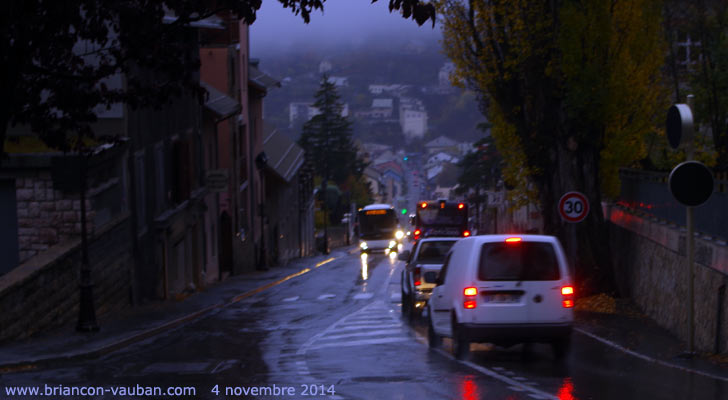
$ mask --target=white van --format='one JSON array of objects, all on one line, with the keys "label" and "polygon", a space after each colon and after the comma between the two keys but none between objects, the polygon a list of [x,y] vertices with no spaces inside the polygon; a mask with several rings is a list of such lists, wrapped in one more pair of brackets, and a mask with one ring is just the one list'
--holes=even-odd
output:
[{"label": "white van", "polygon": [[569,349],[573,320],[574,288],[563,250],[557,238],[543,235],[484,235],[460,239],[452,248],[446,258],[428,304],[428,313],[430,317],[428,340],[430,347],[440,346],[442,336],[452,337],[455,356],[460,359],[468,355],[470,342],[486,342],[505,347],[520,343],[551,343],[556,359],[564,358]]}]

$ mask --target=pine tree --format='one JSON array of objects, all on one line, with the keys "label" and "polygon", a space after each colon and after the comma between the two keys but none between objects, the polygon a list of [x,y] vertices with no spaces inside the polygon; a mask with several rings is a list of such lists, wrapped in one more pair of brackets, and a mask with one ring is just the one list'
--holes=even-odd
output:
[{"label": "pine tree", "polygon": [[352,140],[352,122],[342,115],[343,105],[337,92],[334,83],[329,80],[327,75],[323,75],[319,90],[315,95],[314,107],[320,112],[304,124],[302,134],[299,142],[305,151],[307,160],[316,174],[326,180],[331,180],[338,184],[344,183],[349,175],[360,177],[365,166],[363,162],[357,158],[357,153]]}]

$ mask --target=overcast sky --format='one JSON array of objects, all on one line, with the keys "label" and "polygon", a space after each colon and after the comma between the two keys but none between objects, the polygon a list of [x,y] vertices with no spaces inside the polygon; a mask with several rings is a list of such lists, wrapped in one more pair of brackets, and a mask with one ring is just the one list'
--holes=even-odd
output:
[{"label": "overcast sky", "polygon": [[300,16],[293,15],[289,9],[284,9],[277,0],[264,0],[261,8],[257,14],[257,18],[250,28],[250,38],[251,52],[253,56],[272,51],[288,50],[300,40],[325,46],[333,44],[357,44],[368,38],[373,34],[378,35],[393,34],[436,41],[440,34],[438,26],[433,29],[430,22],[420,27],[411,19],[405,20],[396,11],[390,14],[388,8],[388,0],[380,0],[373,4],[368,0],[328,0],[324,5],[324,14],[319,11],[312,14],[310,24],[305,24]]}]

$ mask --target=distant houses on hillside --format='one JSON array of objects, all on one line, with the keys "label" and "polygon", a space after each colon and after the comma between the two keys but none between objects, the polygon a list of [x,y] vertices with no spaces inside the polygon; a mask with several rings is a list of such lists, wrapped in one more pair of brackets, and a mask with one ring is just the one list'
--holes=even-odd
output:
[{"label": "distant houses on hillside", "polygon": [[[289,105],[289,128],[292,128],[297,120],[303,120],[304,122],[309,120],[315,116],[321,113],[319,109],[313,106],[313,102],[291,102]],[[349,107],[347,102],[342,108],[341,115],[345,117],[349,116]]]}]

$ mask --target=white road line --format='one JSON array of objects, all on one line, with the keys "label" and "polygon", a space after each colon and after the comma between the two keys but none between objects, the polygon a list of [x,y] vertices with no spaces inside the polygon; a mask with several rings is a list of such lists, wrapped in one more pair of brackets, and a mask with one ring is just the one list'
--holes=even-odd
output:
[{"label": "white road line", "polygon": [[353,298],[356,300],[361,300],[370,299],[372,296],[373,298],[373,293],[362,293],[355,295]]},{"label": "white road line", "polygon": [[301,297],[299,296],[292,296],[294,297],[285,298],[281,301],[286,302],[292,302],[297,300]]},{"label": "white road line", "polygon": [[215,374],[228,369],[232,368],[238,361],[236,360],[227,360],[219,363],[213,369],[210,373],[211,374]]},{"label": "white road line", "polygon": [[323,294],[317,297],[318,300],[324,300],[334,298],[337,296],[334,294]]},{"label": "white road line", "polygon": [[374,318],[373,317],[367,318],[355,318],[345,321],[345,323],[368,323],[372,324],[391,323],[399,323],[396,319],[389,316],[384,317]]},{"label": "white road line", "polygon": [[604,338],[598,336],[580,328],[575,327],[574,330],[600,342],[614,348],[645,361],[651,362],[663,366],[673,368],[683,371],[692,373],[723,381],[728,382],[728,377],[713,374],[697,370],[692,369],[675,364],[653,358],[636,352]]},{"label": "white road line", "polygon": [[331,347],[347,347],[360,346],[391,343],[406,341],[411,339],[404,337],[392,338],[371,339],[367,340],[351,341],[328,343],[312,346],[308,349],[313,350]]},{"label": "white road line", "polygon": [[372,331],[373,330],[392,329],[396,328],[400,328],[403,326],[400,324],[390,324],[386,325],[382,325],[374,326],[375,325],[352,326],[339,327],[334,331],[337,333],[343,331],[348,331],[357,330],[361,331],[366,330]]},{"label": "white road line", "polygon": [[331,335],[323,336],[320,340],[329,340],[336,339],[353,337],[370,336],[387,335],[396,334],[403,334],[403,331],[400,329],[393,329],[391,330],[380,330],[376,331],[355,333],[336,335]]}]

